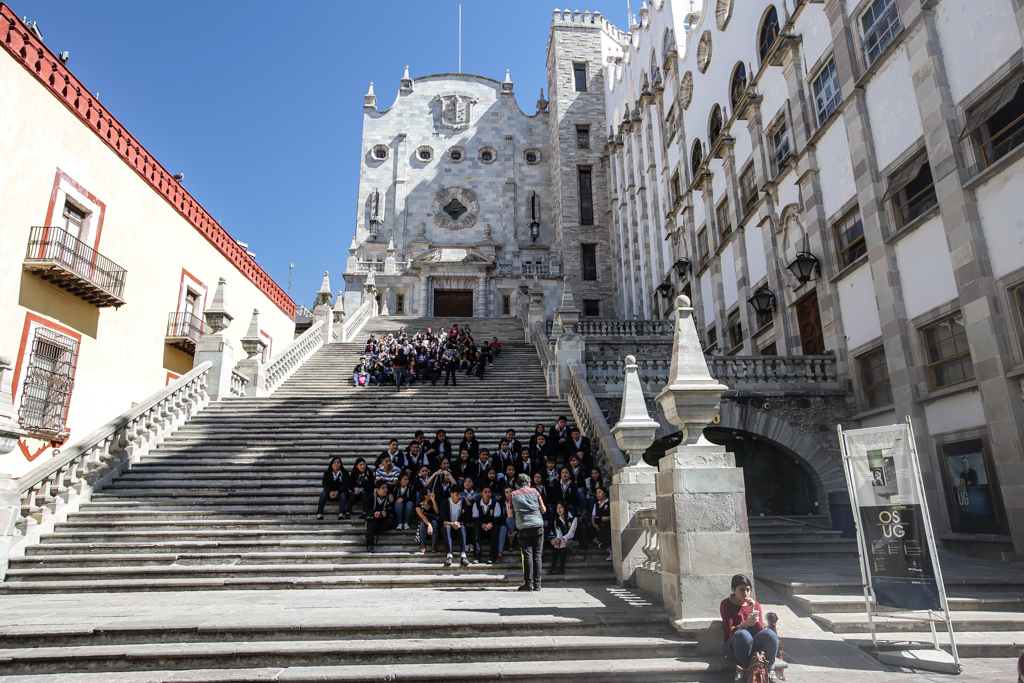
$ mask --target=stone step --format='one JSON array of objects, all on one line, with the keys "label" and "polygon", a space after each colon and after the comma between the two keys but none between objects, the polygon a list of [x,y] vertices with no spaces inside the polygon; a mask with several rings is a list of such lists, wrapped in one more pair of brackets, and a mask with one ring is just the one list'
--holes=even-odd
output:
[{"label": "stone step", "polygon": [[759,559],[769,559],[790,558],[799,560],[813,558],[856,558],[858,554],[857,548],[847,549],[840,548],[832,550],[816,548],[817,544],[808,544],[804,546],[798,546],[786,548],[756,549],[752,548],[752,554]]},{"label": "stone step", "polygon": [[[831,595],[848,596],[858,596],[863,605],[863,588],[860,581],[833,581],[813,582],[785,581],[774,578],[766,572],[759,572],[755,569],[757,581],[766,584],[784,596],[792,598],[796,595],[804,595],[827,596]],[[1024,575],[1011,580],[994,580],[982,577],[968,579],[964,578],[955,580],[947,578],[945,585],[948,596],[991,594],[1024,596]]]},{"label": "stone step", "polygon": [[[957,596],[947,595],[947,601],[951,611],[1014,612],[1024,612],[1024,597],[994,593],[959,591]],[[797,605],[812,614],[854,613],[865,609],[864,596],[846,595],[795,594],[790,599]],[[898,611],[879,605],[875,605],[875,611]]]},{"label": "stone step", "polygon": [[253,641],[249,640],[188,643],[158,643],[0,649],[0,674],[57,673],[73,667],[78,671],[106,671],[187,670],[209,668],[363,665],[448,663],[454,666],[505,661],[510,649],[531,653],[532,659],[565,661],[692,657],[696,652],[696,643],[668,637],[638,636],[625,632],[604,634],[583,634],[544,636],[533,635],[462,637],[447,647],[439,647],[438,637],[371,640],[355,637],[343,639]]},{"label": "stone step", "polygon": [[[1024,633],[1018,631],[986,632],[955,632],[955,641],[960,658],[1005,658],[1009,660],[1017,658],[1024,649]],[[918,634],[903,632],[895,633],[875,633],[879,651],[900,651],[908,649],[931,649],[933,645],[931,634],[922,632]],[[873,652],[874,647],[870,633],[851,633],[840,635],[848,643],[869,653]],[[938,624],[936,636],[940,647],[947,652],[951,651],[948,632],[943,624]]]},{"label": "stone step", "polygon": [[[337,553],[356,561],[373,561],[382,556],[389,557],[388,553],[402,553],[415,559],[423,557],[418,554],[419,543],[412,537],[401,538],[385,536],[378,540],[376,555],[369,555],[364,552],[365,535],[354,533],[348,535],[308,537],[304,536],[262,539],[248,539],[236,537],[216,539],[197,539],[177,538],[166,540],[115,538],[89,542],[74,537],[66,542],[49,540],[26,549],[25,557],[11,558],[11,562],[31,566],[31,562],[44,558],[82,558],[89,561],[94,556],[121,553],[127,555],[152,554],[251,554],[255,553],[278,554],[310,554]],[[582,549],[567,559],[569,566],[589,558],[603,561],[605,552],[595,548],[588,552]],[[504,552],[511,562],[520,562],[518,550]],[[433,558],[428,544],[426,558]],[[489,547],[485,542],[483,546],[485,553]]]},{"label": "stone step", "polygon": [[[1024,631],[1024,612],[999,611],[995,612],[968,610],[951,612],[951,619],[955,632]],[[852,613],[816,614],[811,617],[828,629],[839,634],[868,632],[869,628],[867,616],[863,611]],[[881,615],[873,617],[876,631],[888,633],[899,632],[923,632],[930,631],[929,626],[926,622],[918,622]]]}]

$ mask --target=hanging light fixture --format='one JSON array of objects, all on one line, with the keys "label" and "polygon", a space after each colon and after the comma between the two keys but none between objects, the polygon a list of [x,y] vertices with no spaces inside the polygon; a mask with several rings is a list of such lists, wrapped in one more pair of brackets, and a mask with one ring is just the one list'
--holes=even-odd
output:
[{"label": "hanging light fixture", "polygon": [[759,316],[764,316],[771,312],[775,305],[776,301],[775,295],[768,289],[767,285],[764,285],[756,290],[748,302]]},{"label": "hanging light fixture", "polygon": [[801,285],[806,284],[814,274],[815,278],[820,277],[820,262],[811,252],[799,252],[793,262],[786,267],[791,271],[797,279]]},{"label": "hanging light fixture", "polygon": [[537,193],[533,192],[531,196],[531,216],[530,231],[531,237],[534,242],[539,238],[540,232],[540,226],[538,214],[539,212],[537,204],[538,202]]},{"label": "hanging light fixture", "polygon": [[681,279],[690,268],[691,264],[689,260],[685,258],[680,258],[674,263],[673,267],[678,276],[679,276]]},{"label": "hanging light fixture", "polygon": [[369,227],[369,232],[371,239],[375,241],[379,233],[379,229],[383,222],[381,218],[380,193],[379,189],[375,189],[371,196],[371,201]]},{"label": "hanging light fixture", "polygon": [[668,299],[672,294],[674,290],[674,287],[670,280],[666,279],[657,287],[657,291],[664,299]]}]

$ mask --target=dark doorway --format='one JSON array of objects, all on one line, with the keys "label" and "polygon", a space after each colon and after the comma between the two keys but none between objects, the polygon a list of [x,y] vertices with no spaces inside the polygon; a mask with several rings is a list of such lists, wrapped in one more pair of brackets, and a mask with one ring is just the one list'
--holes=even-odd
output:
[{"label": "dark doorway", "polygon": [[816,291],[796,304],[802,351],[803,355],[825,355],[825,349],[817,294]]},{"label": "dark doorway", "polygon": [[735,454],[737,466],[743,469],[748,514],[752,516],[761,515],[799,515],[818,514],[818,510],[815,486],[809,474],[793,456],[771,442],[749,434],[734,434],[732,430],[709,427],[704,429],[704,436],[711,442],[722,445]]},{"label": "dark doorway", "polygon": [[434,290],[434,317],[473,317],[473,290]]}]

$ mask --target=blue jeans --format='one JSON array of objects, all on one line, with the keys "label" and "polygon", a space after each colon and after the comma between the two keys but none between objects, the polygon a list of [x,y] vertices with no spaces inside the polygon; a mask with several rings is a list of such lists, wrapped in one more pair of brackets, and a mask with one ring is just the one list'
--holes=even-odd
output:
[{"label": "blue jeans", "polygon": [[443,535],[447,551],[449,554],[453,553],[453,538],[460,544],[460,552],[465,553],[467,540],[465,525],[458,529],[453,529],[451,526],[443,525],[443,522],[437,522],[442,525]]},{"label": "blue jeans", "polygon": [[432,524],[433,528],[433,533],[428,535],[427,523],[420,521],[419,526],[419,534],[421,545],[425,546],[428,545],[427,541],[429,536],[430,545],[436,547],[439,533],[439,522],[435,522]]},{"label": "blue jeans", "polygon": [[398,524],[408,524],[410,521],[413,515],[415,505],[413,501],[407,500],[400,503],[396,504],[395,508],[396,512],[396,516]]},{"label": "blue jeans", "polygon": [[775,631],[765,628],[752,637],[746,629],[738,629],[729,641],[724,644],[723,648],[724,654],[732,660],[736,665],[745,668],[749,665],[752,653],[762,652],[772,668],[778,652],[779,640]]},{"label": "blue jeans", "polygon": [[394,367],[394,374],[396,387],[400,390],[403,380],[407,389],[411,382],[411,377],[406,369],[402,367]]},{"label": "blue jeans", "polygon": [[319,499],[317,513],[319,515],[323,514],[325,506],[328,502],[336,502],[339,506],[339,514],[346,512],[347,499],[348,495],[346,492],[339,492],[336,498],[330,498],[330,493],[328,490],[324,490]]}]

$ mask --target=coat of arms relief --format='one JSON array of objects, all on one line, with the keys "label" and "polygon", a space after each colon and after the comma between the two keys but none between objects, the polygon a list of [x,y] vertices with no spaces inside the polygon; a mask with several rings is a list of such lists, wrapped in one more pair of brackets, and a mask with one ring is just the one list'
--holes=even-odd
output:
[{"label": "coat of arms relief", "polygon": [[442,127],[454,130],[462,130],[468,128],[472,121],[472,107],[478,101],[469,95],[457,94],[437,95],[434,100],[441,104],[440,121]]}]

